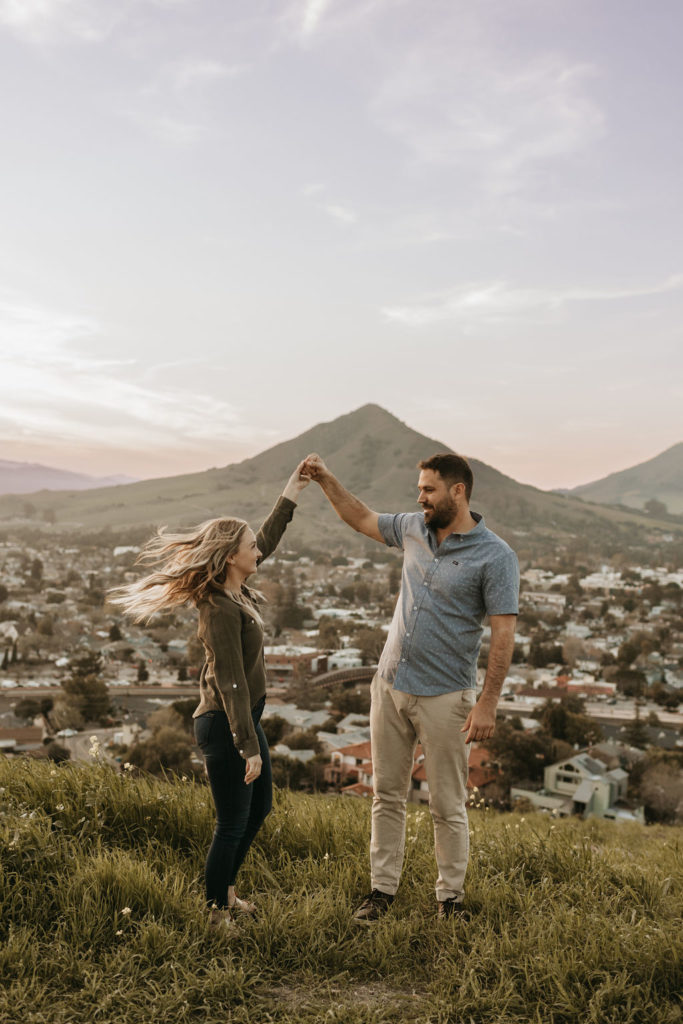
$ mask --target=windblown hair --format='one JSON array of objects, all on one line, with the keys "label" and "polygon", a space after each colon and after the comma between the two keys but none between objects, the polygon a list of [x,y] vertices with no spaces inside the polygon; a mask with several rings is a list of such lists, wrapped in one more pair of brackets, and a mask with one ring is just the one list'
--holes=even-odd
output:
[{"label": "windblown hair", "polygon": [[[186,533],[167,533],[165,526],[145,545],[135,564],[156,566],[155,571],[133,583],[115,588],[110,592],[109,602],[123,607],[124,611],[138,623],[147,621],[157,612],[190,603],[197,605],[222,591],[227,577],[228,559],[236,553],[248,524],[243,520],[236,518],[217,518],[205,522]],[[254,603],[261,595],[256,591],[243,587],[240,593],[230,595],[261,622],[261,617]]]}]

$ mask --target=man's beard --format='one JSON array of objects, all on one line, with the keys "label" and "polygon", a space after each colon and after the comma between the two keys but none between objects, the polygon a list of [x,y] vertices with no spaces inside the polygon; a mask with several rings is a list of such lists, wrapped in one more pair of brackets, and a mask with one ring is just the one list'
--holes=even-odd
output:
[{"label": "man's beard", "polygon": [[442,529],[448,526],[456,517],[458,509],[457,504],[454,500],[448,498],[426,510],[432,513],[427,525],[432,528],[437,529]]}]

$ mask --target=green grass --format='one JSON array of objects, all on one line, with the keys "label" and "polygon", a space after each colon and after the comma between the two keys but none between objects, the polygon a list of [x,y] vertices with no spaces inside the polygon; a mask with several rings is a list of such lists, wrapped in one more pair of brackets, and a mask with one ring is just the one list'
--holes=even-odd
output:
[{"label": "green grass", "polygon": [[683,830],[517,816],[471,811],[472,853],[466,893],[472,919],[438,923],[434,913],[434,865],[430,818],[424,809],[410,812],[403,884],[390,914],[369,931],[348,923],[355,902],[368,888],[369,803],[278,792],[276,806],[243,869],[240,892],[258,897],[260,916],[226,935],[208,931],[202,909],[201,873],[214,822],[209,794],[202,784],[123,777],[104,766],[52,765],[0,758],[0,816],[1,870],[0,1021],[27,1024],[162,1024],[166,1022],[385,1024],[396,1021],[567,1024],[667,1024],[683,1019],[678,996],[683,986],[681,910]]}]

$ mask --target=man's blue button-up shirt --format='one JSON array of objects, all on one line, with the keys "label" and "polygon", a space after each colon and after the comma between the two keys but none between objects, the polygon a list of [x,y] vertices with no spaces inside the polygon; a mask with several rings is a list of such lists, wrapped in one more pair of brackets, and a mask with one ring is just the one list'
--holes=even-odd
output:
[{"label": "man's blue button-up shirt", "polygon": [[415,695],[436,695],[456,690],[476,687],[476,670],[485,615],[518,614],[519,570],[516,555],[506,543],[488,528],[479,513],[471,513],[478,525],[464,534],[450,533],[439,546],[435,532],[427,527],[422,513],[380,514],[378,525],[386,544],[404,549],[401,590],[385,647],[379,663],[379,674],[391,682],[395,689]]}]

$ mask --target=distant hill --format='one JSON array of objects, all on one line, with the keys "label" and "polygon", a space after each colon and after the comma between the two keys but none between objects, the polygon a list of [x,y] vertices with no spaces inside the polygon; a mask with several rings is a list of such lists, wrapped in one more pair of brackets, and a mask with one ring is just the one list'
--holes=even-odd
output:
[{"label": "distant hill", "polygon": [[569,493],[591,501],[615,505],[620,504],[640,509],[652,498],[665,503],[669,512],[675,515],[683,515],[683,441],[651,459],[627,469],[613,473],[604,478],[572,489]]},{"label": "distant hill", "polygon": [[33,463],[18,462],[0,459],[0,494],[27,494],[42,490],[60,491],[67,490],[82,490],[107,487],[132,482],[135,478],[123,476],[96,477]]},{"label": "distant hill", "polygon": [[[239,463],[201,472],[87,491],[43,492],[31,496],[36,526],[48,508],[59,527],[86,529],[168,526],[186,526],[226,513],[242,516],[255,526],[267,513],[296,463],[312,451],[319,452],[342,482],[377,511],[416,511],[417,461],[438,451],[451,450],[441,442],[416,432],[383,408],[371,403],[330,422],[318,424],[302,434]],[[476,458],[470,458],[475,478],[472,508],[485,514],[488,524],[517,547],[520,537],[533,539],[533,547],[553,545],[558,538],[584,537],[590,531],[591,541],[617,537],[624,527],[645,523],[652,528],[652,519],[629,512],[591,506],[576,498],[545,492],[517,482]],[[286,536],[297,547],[361,546],[337,517],[315,483],[302,496],[300,508]],[[0,498],[0,522],[26,523],[25,499],[7,495]]]}]

